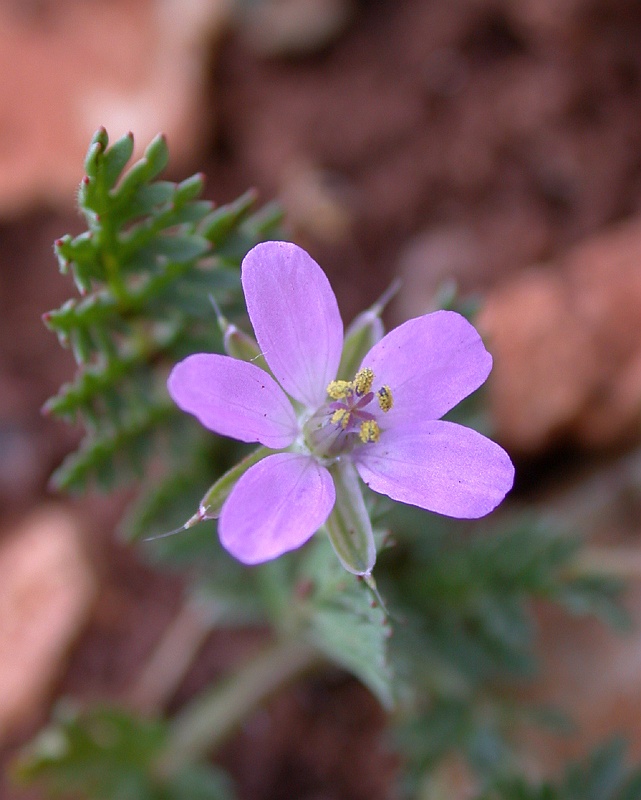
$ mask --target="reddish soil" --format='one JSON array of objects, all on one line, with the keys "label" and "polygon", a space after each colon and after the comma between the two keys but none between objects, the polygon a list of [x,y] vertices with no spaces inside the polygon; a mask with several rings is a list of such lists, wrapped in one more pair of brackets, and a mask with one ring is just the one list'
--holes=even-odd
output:
[{"label": "reddish soil", "polygon": [[[414,290],[427,296],[448,274],[458,279],[463,291],[486,291],[530,263],[553,258],[593,233],[639,213],[641,203],[641,6],[634,0],[567,0],[560,4],[498,0],[373,0],[360,3],[352,25],[331,45],[306,57],[265,59],[252,52],[239,31],[229,35],[211,70],[210,93],[217,125],[205,151],[193,153],[193,168],[207,172],[209,196],[222,203],[254,185],[265,199],[281,196],[291,216],[293,233],[327,270],[347,319],[382,292],[396,272],[404,272],[408,289],[399,302],[397,316],[411,306]],[[59,235],[82,229],[71,209],[35,210],[0,226],[0,412],[2,529],[9,532],[17,519],[49,498],[45,484],[52,468],[74,444],[76,433],[40,416],[39,407],[73,371],[72,359],[38,321],[41,313],[60,304],[72,292],[69,283],[57,274],[50,243]],[[332,677],[292,688],[223,751],[223,761],[238,779],[241,800],[330,800],[382,800],[393,797],[394,759],[384,750],[384,718],[369,695],[352,681]],[[117,697],[124,693],[179,605],[179,582],[141,565],[135,553],[112,542],[114,505],[91,497],[79,504],[96,521],[90,546],[102,584],[94,618],[75,646],[57,692],[85,698]],[[213,636],[180,693],[184,698],[220,669],[220,641]],[[14,743],[34,730],[17,732]],[[8,788],[2,787],[1,797],[13,798]]]}]

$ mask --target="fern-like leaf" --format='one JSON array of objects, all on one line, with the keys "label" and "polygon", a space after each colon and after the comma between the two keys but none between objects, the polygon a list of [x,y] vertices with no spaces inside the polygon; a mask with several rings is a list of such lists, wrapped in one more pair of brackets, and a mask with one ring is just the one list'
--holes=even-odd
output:
[{"label": "fern-like leaf", "polygon": [[52,477],[57,488],[83,490],[92,479],[108,489],[119,480],[142,474],[160,438],[174,427],[187,425],[170,402],[164,384],[171,365],[192,351],[218,351],[222,343],[208,296],[213,294],[229,316],[242,309],[238,266],[246,251],[258,241],[274,233],[280,214],[271,207],[254,214],[255,194],[250,192],[220,209],[202,198],[203,176],[197,174],[177,184],[157,179],[169,160],[166,142],[161,135],[151,142],[141,159],[126,169],[134,150],[131,133],[110,145],[106,131],[100,128],[92,140],[85,163],[86,174],[78,191],[78,204],[89,229],[77,237],[64,236],[54,243],[61,271],[72,275],[80,295],[43,316],[46,324],[73,353],[78,366],[75,378],[46,403],[44,411],[84,425],[86,433],[78,451],[70,456]]}]

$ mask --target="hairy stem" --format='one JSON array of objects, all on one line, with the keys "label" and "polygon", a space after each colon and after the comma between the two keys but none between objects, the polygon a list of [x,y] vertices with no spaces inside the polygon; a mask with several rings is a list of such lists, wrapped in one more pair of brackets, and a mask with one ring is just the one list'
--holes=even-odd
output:
[{"label": "hairy stem", "polygon": [[213,622],[210,612],[201,604],[189,599],[185,604],[165,632],[161,640],[153,652],[141,674],[128,695],[128,706],[141,713],[148,714],[156,712],[165,705],[179,685],[211,630]]},{"label": "hairy stem", "polygon": [[316,649],[300,641],[284,640],[272,645],[223,682],[194,699],[175,717],[166,750],[157,766],[159,774],[166,776],[174,774],[183,767],[211,753],[238,728],[248,715],[276,692],[295,679],[312,670],[322,662],[322,658]]}]

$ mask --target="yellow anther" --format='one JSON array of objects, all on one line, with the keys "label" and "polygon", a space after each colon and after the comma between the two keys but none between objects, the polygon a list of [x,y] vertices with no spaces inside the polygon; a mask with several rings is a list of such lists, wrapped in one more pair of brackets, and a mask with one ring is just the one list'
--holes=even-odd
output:
[{"label": "yellow anther", "polygon": [[332,414],[331,421],[334,424],[339,424],[343,429],[347,428],[350,421],[351,414],[348,410],[343,408],[339,408]]},{"label": "yellow anther", "polygon": [[377,442],[380,437],[380,428],[375,420],[368,420],[361,423],[359,435],[362,442],[365,443]]},{"label": "yellow anther", "polygon": [[388,385],[384,385],[378,390],[377,394],[378,402],[380,407],[383,412],[388,412],[392,408],[393,404],[393,399],[391,390]]},{"label": "yellow anther", "polygon": [[352,389],[352,385],[350,382],[342,380],[335,380],[328,385],[326,391],[330,398],[334,400],[344,399]]},{"label": "yellow anther", "polygon": [[352,383],[353,387],[357,394],[364,395],[371,390],[374,379],[374,374],[372,370],[368,368],[362,368],[356,375]]}]

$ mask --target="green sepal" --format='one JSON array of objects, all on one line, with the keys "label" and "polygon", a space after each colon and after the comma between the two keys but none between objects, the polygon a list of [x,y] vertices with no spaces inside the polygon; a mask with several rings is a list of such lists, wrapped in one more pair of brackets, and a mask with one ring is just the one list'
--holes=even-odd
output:
[{"label": "green sepal", "polygon": [[215,311],[219,328],[223,337],[223,346],[227,355],[240,360],[253,363],[271,374],[266,362],[254,337],[244,332],[226,318],[220,309],[213,295],[209,297]]},{"label": "green sepal", "polygon": [[264,365],[264,361],[255,338],[244,332],[226,318],[220,309],[213,295],[210,295],[210,299],[215,311],[219,328],[223,337],[223,344],[225,352],[230,356],[243,361],[252,362],[261,359],[260,367]]},{"label": "green sepal", "polygon": [[368,309],[357,316],[348,327],[345,335],[343,351],[337,377],[343,380],[352,380],[359,369],[363,360],[369,351],[383,336],[385,331],[381,318],[382,311],[398,290],[400,283],[395,280],[377,302]]},{"label": "green sepal", "polygon": [[224,328],[219,317],[219,322],[223,336],[223,345],[226,353],[234,358],[255,364],[270,375],[273,375],[254,337],[246,333],[222,317],[224,321]]},{"label": "green sepal", "polygon": [[225,326],[223,332],[223,340],[225,352],[232,357],[245,361],[254,363],[267,371],[268,368],[256,341],[253,337],[239,329],[239,328],[225,319]]},{"label": "green sepal", "polygon": [[335,485],[336,493],[336,501],[333,509],[325,524],[332,546],[345,569],[356,575],[369,575],[376,561],[376,549],[371,522],[363,498],[357,473],[352,463],[344,459],[338,461],[329,468]]},{"label": "green sepal", "polygon": [[218,518],[224,503],[239,479],[243,476],[248,469],[258,462],[276,451],[266,447],[261,446],[247,456],[229,470],[211,486],[200,502],[197,515],[188,522],[192,522]]}]

